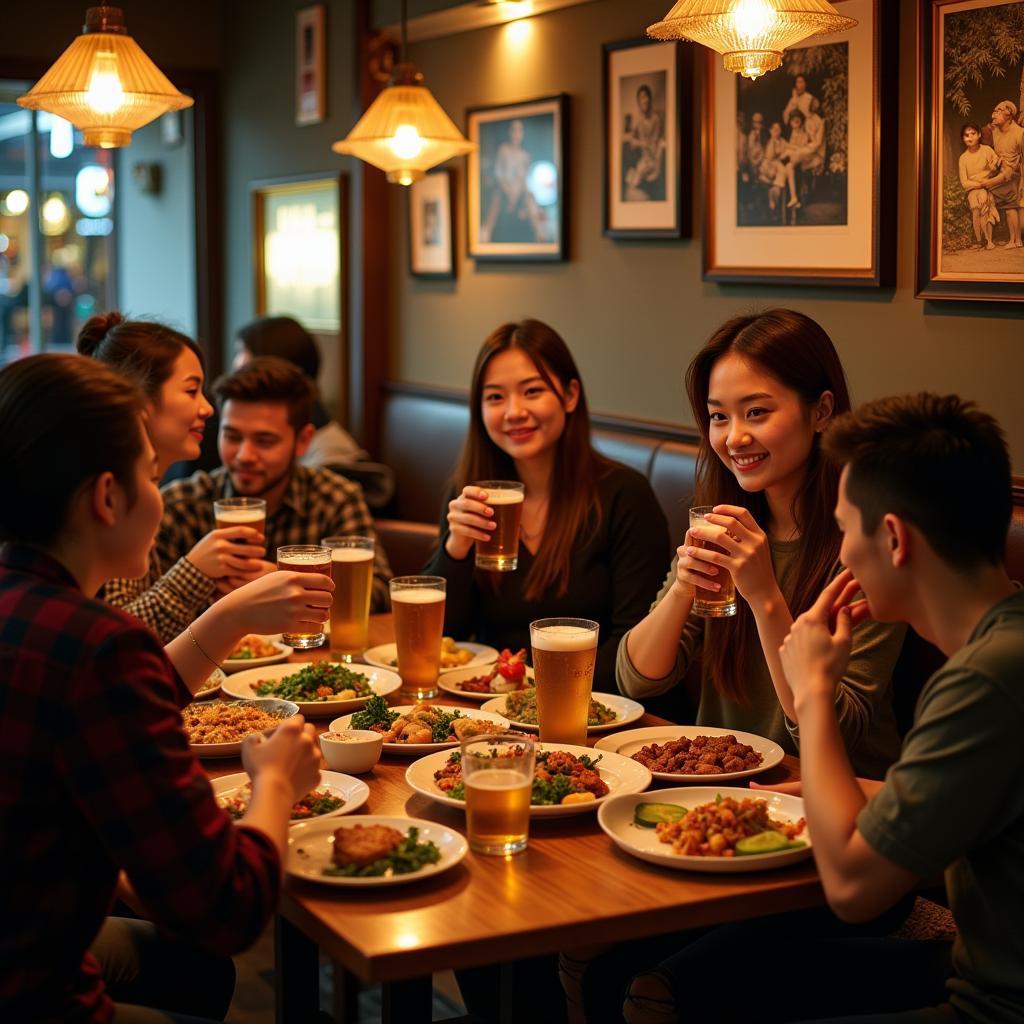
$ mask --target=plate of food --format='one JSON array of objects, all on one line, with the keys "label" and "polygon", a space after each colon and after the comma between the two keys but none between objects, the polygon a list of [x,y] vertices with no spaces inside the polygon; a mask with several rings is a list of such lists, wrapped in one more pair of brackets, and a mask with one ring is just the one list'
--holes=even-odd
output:
[{"label": "plate of food", "polygon": [[641,795],[627,795],[607,802],[598,810],[598,824],[619,848],[641,860],[671,868],[716,873],[740,872],[784,867],[812,856],[812,842],[806,823],[802,798],[769,791],[698,786],[667,789]]},{"label": "plate of food", "polygon": [[496,695],[523,689],[533,685],[533,670],[525,664],[526,651],[523,649],[514,654],[505,648],[498,656],[497,661],[483,667],[471,666],[444,672],[439,676],[438,685],[440,689],[471,701],[489,701]]},{"label": "plate of food", "polygon": [[[641,718],[645,712],[643,705],[624,697],[606,693],[599,693],[591,697],[587,732],[604,732],[618,728]],[[481,709],[503,715],[512,723],[513,727],[534,732],[539,731],[536,690],[531,687],[497,696],[483,704]]]},{"label": "plate of food", "polygon": [[181,712],[184,726],[192,751],[199,757],[215,758],[236,756],[240,754],[243,740],[252,733],[273,731],[281,721],[299,713],[297,705],[289,701],[276,699],[256,699],[227,702],[215,701],[188,704]]},{"label": "plate of food", "polygon": [[[493,664],[498,658],[498,651],[490,646],[469,642],[455,642],[451,637],[442,637],[440,672],[444,673],[469,666],[481,666]],[[363,659],[369,664],[386,669],[397,670],[397,644],[391,643],[373,647],[364,652]]]},{"label": "plate of food", "polygon": [[319,820],[299,823],[290,828],[285,869],[292,877],[329,885],[358,887],[402,884],[435,876],[457,865],[468,852],[468,843],[462,835],[437,823],[421,819],[372,815],[358,815],[344,822]]},{"label": "plate of food", "polygon": [[716,783],[753,776],[780,764],[785,755],[783,748],[773,741],[755,734],[705,726],[667,725],[629,730],[602,738],[595,744],[596,748],[615,752],[634,759],[649,768],[654,778],[676,782]]},{"label": "plate of food", "polygon": [[217,695],[220,691],[222,685],[225,681],[226,677],[224,672],[218,668],[204,681],[202,687],[193,694],[193,700],[203,700],[211,698]]},{"label": "plate of food", "polygon": [[[292,809],[291,818],[292,825],[302,821],[335,817],[352,813],[364,805],[369,796],[369,788],[365,783],[349,775],[331,771],[322,771],[319,785],[295,804]],[[235,820],[240,819],[246,811],[251,794],[251,782],[247,773],[241,772],[212,780],[211,784],[217,802]]]},{"label": "plate of food", "polygon": [[241,699],[272,697],[291,701],[297,704],[301,713],[308,717],[324,717],[358,709],[374,696],[384,697],[398,689],[402,682],[395,672],[375,668],[322,660],[314,662],[297,662],[244,671],[233,675],[221,686],[226,694]]},{"label": "plate of food", "polygon": [[[633,760],[614,754],[597,752],[588,747],[560,744],[538,744],[530,812],[530,818],[562,817],[588,812],[598,807],[610,796],[640,793],[651,784],[651,773]],[[406,781],[417,792],[448,806],[464,808],[460,751],[441,751],[420,759],[409,766],[406,772]]]},{"label": "plate of food", "polygon": [[230,673],[272,664],[286,660],[293,652],[293,648],[283,643],[281,635],[265,636],[250,634],[243,637],[223,662],[224,671]]},{"label": "plate of food", "polygon": [[382,733],[384,738],[383,752],[402,755],[419,755],[457,746],[462,739],[477,735],[509,731],[509,721],[500,715],[478,710],[423,703],[389,708],[383,698],[370,699],[362,711],[330,722],[330,732],[335,733],[351,730],[368,729]]}]

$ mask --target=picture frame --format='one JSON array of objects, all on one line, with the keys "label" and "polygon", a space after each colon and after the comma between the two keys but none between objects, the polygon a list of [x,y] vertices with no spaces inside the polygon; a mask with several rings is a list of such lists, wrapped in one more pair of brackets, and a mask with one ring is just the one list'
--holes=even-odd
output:
[{"label": "picture frame", "polygon": [[657,239],[689,237],[692,233],[692,162],[689,158],[692,124],[691,89],[693,78],[693,47],[683,47],[679,41],[657,42],[646,38],[603,44],[603,232],[606,237],[625,239]]},{"label": "picture frame", "polygon": [[295,122],[297,126],[321,123],[326,118],[326,86],[325,5],[320,3],[296,11],[296,49],[295,82],[296,93]]},{"label": "picture frame", "polygon": [[347,253],[348,177],[342,174],[323,173],[251,182],[251,196],[255,315],[292,315],[312,331],[345,334],[348,273]]},{"label": "picture frame", "polygon": [[409,269],[412,276],[427,279],[455,279],[454,173],[447,168],[439,168],[431,171],[408,188],[408,225]]},{"label": "picture frame", "polygon": [[[1024,246],[1011,244],[1015,234],[1019,243],[1024,220],[1024,117],[1021,113],[1021,77],[1024,72],[1024,0],[919,0],[917,63],[918,76],[916,296],[925,300],[1024,301]],[[1006,174],[1013,169],[1005,158],[1011,151],[1018,159],[1016,180]],[[1001,43],[987,51],[978,42],[992,37],[997,32]],[[977,128],[977,140],[969,138],[968,125]],[[968,37],[974,45],[961,45]]]},{"label": "picture frame", "polygon": [[468,155],[467,191],[467,251],[476,261],[561,261],[567,259],[569,98],[565,93],[522,102],[467,109],[467,138],[479,147]]},{"label": "picture frame", "polygon": [[859,21],[849,32],[811,38],[783,52],[783,66],[752,82],[724,69],[720,57],[709,51],[704,55],[702,131],[704,200],[703,277],[708,281],[864,287],[894,287],[896,274],[896,227],[898,128],[898,19],[883,0],[836,0],[840,12]]}]

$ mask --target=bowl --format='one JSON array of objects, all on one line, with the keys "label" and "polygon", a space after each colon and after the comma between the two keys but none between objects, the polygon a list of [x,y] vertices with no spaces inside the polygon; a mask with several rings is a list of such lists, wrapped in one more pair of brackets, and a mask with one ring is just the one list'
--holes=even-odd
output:
[{"label": "bowl", "polygon": [[336,732],[327,732],[320,735],[319,740],[324,759],[332,770],[352,774],[368,772],[379,761],[382,752],[383,740],[382,734],[372,730],[356,730],[347,729]]}]

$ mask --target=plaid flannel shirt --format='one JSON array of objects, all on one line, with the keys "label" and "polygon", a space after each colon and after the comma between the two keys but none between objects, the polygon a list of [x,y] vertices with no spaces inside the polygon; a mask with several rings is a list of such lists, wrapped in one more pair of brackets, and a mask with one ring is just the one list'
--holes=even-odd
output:
[{"label": "plaid flannel shirt", "polygon": [[17,545],[0,546],[0,878],[0,1019],[108,1022],[113,1012],[95,960],[88,951],[112,905],[119,871],[124,869],[154,922],[169,934],[221,955],[239,952],[258,938],[275,906],[280,882],[280,863],[275,847],[261,831],[235,826],[219,806],[182,730],[179,708],[191,698],[154,635],[129,616],[83,594],[65,568],[41,552]]}]

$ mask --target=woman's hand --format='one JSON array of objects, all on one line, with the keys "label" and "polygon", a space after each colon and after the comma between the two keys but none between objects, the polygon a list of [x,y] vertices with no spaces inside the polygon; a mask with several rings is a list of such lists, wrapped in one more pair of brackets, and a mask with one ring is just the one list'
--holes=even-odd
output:
[{"label": "woman's hand", "polygon": [[256,571],[255,560],[263,559],[265,552],[265,537],[251,527],[238,526],[211,530],[188,553],[187,558],[193,565],[207,576],[216,579],[230,575],[247,575]]},{"label": "woman's hand", "polygon": [[466,558],[476,541],[488,541],[496,525],[493,520],[493,509],[486,503],[488,491],[472,485],[467,485],[460,494],[450,502],[447,518],[450,531],[444,547],[451,558],[459,560]]},{"label": "woman's hand", "polygon": [[709,562],[696,558],[692,553],[695,549],[695,542],[692,532],[688,529],[683,544],[676,549],[677,563],[676,568],[677,576],[672,588],[678,595],[690,600],[700,596],[702,591],[706,592],[704,596],[715,593],[721,588],[716,579],[720,574],[720,570]]},{"label": "woman's hand", "polygon": [[725,552],[696,547],[689,549],[690,556],[702,563],[719,567],[730,572],[738,591],[750,605],[772,598],[779,593],[772,563],[768,538],[748,510],[733,505],[716,505],[714,512],[707,514],[704,525],[692,529],[689,533],[700,540],[715,544]]},{"label": "woman's hand", "polygon": [[243,766],[253,782],[255,790],[261,777],[266,780],[273,776],[289,783],[292,791],[291,803],[296,802],[320,784],[319,756],[314,725],[306,724],[302,715],[296,715],[283,721],[269,737],[259,733],[248,736],[242,745]]},{"label": "woman's hand", "polygon": [[248,633],[260,634],[318,632],[329,616],[334,584],[329,576],[319,574],[288,571],[274,571],[242,586],[223,597],[216,606],[231,616],[231,625],[239,638]]}]

